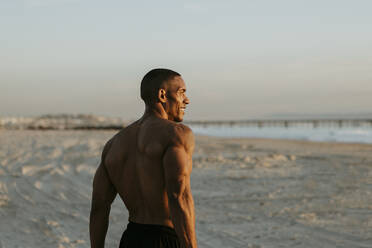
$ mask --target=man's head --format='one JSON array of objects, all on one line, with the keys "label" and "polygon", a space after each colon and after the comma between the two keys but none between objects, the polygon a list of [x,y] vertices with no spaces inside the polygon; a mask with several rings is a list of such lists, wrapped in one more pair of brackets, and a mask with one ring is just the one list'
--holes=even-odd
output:
[{"label": "man's head", "polygon": [[152,106],[160,102],[167,114],[169,120],[171,120],[179,122],[183,120],[183,117],[186,106],[189,102],[189,100],[186,96],[186,87],[184,82],[180,74],[174,71],[167,69],[153,69],[144,76],[141,83],[141,97],[147,106]]}]

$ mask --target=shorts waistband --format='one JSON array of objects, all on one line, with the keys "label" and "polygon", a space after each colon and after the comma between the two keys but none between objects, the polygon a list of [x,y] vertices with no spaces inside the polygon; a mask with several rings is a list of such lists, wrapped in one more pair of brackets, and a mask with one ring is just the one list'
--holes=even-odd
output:
[{"label": "shorts waistband", "polygon": [[174,228],[168,227],[168,226],[153,224],[142,224],[129,221],[127,228],[128,231],[141,232],[145,232],[149,231],[154,232],[159,232],[177,236]]}]

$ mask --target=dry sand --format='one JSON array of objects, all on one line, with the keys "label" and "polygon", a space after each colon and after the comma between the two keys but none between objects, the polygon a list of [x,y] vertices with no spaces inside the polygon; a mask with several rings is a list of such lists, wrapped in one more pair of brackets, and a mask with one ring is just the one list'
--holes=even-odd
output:
[{"label": "dry sand", "polygon": [[[222,139],[198,136],[196,140],[196,147],[194,157],[194,168],[191,180],[195,204],[199,247],[343,247],[347,248],[372,247],[372,145],[319,143],[280,140],[248,139]],[[0,248],[25,247],[89,247],[89,236],[88,229],[92,179],[100,157],[102,146],[115,133],[110,131],[12,131],[0,130]],[[118,247],[119,240],[126,225],[128,215],[123,205],[117,197],[112,208],[106,246],[111,247]]]}]

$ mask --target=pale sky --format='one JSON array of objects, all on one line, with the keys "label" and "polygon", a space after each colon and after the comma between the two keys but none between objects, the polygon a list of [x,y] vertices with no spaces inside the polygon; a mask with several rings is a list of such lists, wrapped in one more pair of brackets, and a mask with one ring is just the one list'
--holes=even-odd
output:
[{"label": "pale sky", "polygon": [[321,114],[326,113],[355,113],[372,112],[372,1],[366,0],[311,0],[178,1],[134,1],[112,0],[108,1],[76,0],[0,0],[0,116],[30,116],[51,113],[86,113],[134,119],[142,115],[144,106],[139,96],[139,85],[144,74],[151,69],[162,67],[172,69],[183,75],[191,102],[184,119],[248,119],[279,113]]}]

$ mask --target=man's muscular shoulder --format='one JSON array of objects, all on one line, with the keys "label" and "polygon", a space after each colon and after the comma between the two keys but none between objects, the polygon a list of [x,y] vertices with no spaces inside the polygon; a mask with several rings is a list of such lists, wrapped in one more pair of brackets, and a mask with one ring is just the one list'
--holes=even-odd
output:
[{"label": "man's muscular shoulder", "polygon": [[174,123],[169,129],[169,134],[170,139],[169,141],[169,145],[174,146],[183,146],[189,152],[193,150],[194,146],[194,135],[191,129],[187,126],[183,124],[179,123]]},{"label": "man's muscular shoulder", "polygon": [[103,148],[102,154],[101,157],[101,162],[104,167],[106,167],[111,161],[110,162],[110,157],[109,153],[111,153],[112,147],[112,146],[114,139],[112,138],[108,141],[107,141]]}]

